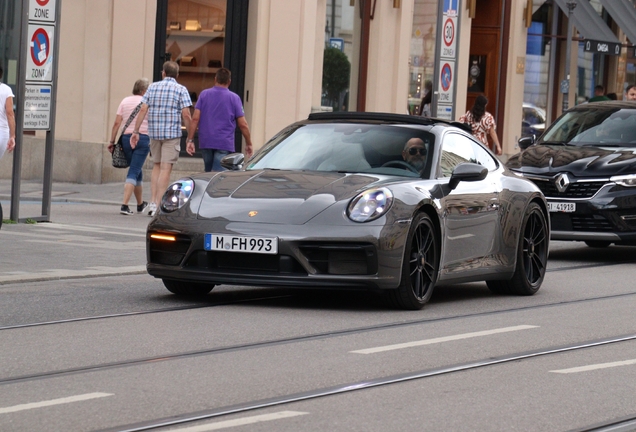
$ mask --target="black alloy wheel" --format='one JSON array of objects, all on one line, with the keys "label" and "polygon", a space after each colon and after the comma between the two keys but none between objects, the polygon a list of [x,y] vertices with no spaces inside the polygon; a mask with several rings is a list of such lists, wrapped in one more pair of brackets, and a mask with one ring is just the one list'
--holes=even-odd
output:
[{"label": "black alloy wheel", "polygon": [[431,218],[426,213],[420,213],[414,217],[406,244],[400,285],[397,289],[390,292],[389,297],[393,304],[403,309],[416,310],[421,309],[431,298],[437,277],[439,262],[439,240]]},{"label": "black alloy wheel", "polygon": [[167,279],[163,279],[164,286],[171,292],[179,296],[186,297],[196,298],[197,297],[202,297],[208,294],[213,289],[215,285],[211,284],[206,284],[171,280]]},{"label": "black alloy wheel", "polygon": [[532,202],[528,207],[525,214],[518,246],[515,272],[510,280],[487,281],[488,288],[493,292],[503,294],[532,295],[537,292],[542,283],[547,266],[549,239],[548,227],[545,215],[538,204]]}]

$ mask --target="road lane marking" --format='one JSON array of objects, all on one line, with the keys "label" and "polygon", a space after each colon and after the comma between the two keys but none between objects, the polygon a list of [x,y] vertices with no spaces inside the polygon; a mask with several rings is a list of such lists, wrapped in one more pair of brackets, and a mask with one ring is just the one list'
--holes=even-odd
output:
[{"label": "road lane marking", "polygon": [[558,370],[553,370],[549,372],[555,373],[559,373],[563,374],[583,372],[601,369],[623,366],[636,364],[636,359],[632,359],[634,360],[629,360],[613,362],[597,364],[585,366],[571,368]]},{"label": "road lane marking", "polygon": [[490,330],[481,331],[436,338],[390,345],[352,351],[350,353],[367,354],[371,354],[381,352],[401,349],[433,344],[459,340],[491,335],[502,333],[538,328],[540,326],[526,325],[520,325],[518,326],[508,327]]},{"label": "road lane marking", "polygon": [[232,420],[223,421],[209,424],[184,428],[172,430],[174,432],[204,432],[251,424],[282,419],[309,414],[308,412],[286,411],[276,412],[276,413],[253,416]]},{"label": "road lane marking", "polygon": [[97,392],[95,393],[90,393],[45,401],[22,404],[4,408],[0,408],[0,414],[11,413],[26,410],[63,404],[110,396],[114,394],[102,393]]}]

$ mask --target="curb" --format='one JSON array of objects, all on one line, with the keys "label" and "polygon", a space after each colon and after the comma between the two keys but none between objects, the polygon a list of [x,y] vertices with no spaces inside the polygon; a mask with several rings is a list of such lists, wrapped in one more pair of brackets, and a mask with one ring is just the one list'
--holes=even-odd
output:
[{"label": "curb", "polygon": [[146,266],[141,266],[121,267],[121,270],[115,271],[105,271],[96,269],[92,270],[64,270],[55,275],[36,274],[28,275],[0,276],[0,286],[30,282],[36,282],[62,280],[75,279],[79,279],[96,277],[119,276],[130,275],[147,274]]}]

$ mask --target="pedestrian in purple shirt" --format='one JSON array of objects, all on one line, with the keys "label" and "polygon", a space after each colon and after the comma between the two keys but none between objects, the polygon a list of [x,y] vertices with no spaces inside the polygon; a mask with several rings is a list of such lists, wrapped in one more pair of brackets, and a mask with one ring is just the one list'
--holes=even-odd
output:
[{"label": "pedestrian in purple shirt", "polygon": [[246,120],[241,100],[237,94],[229,90],[231,79],[231,72],[225,68],[220,68],[216,73],[214,86],[202,91],[197,101],[188,133],[186,150],[191,156],[194,152],[194,135],[198,125],[199,135],[199,148],[203,157],[205,171],[224,171],[219,162],[224,156],[235,151],[234,135],[237,125],[246,141],[245,154],[248,159],[252,154],[252,144],[249,127]]}]

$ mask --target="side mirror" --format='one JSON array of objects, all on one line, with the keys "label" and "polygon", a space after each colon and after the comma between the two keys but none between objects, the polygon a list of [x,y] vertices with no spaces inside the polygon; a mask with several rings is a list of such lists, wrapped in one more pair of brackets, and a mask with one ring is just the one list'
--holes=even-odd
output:
[{"label": "side mirror", "polygon": [[450,190],[454,190],[456,188],[460,181],[479,181],[485,179],[488,173],[487,168],[481,165],[473,163],[460,163],[453,171],[449,183]]},{"label": "side mirror", "polygon": [[530,136],[523,137],[518,140],[518,144],[520,148],[525,150],[526,149],[535,143],[536,139],[536,137],[534,134]]},{"label": "side mirror", "polygon": [[222,167],[233,171],[240,170],[243,168],[244,156],[242,153],[230,153],[221,159],[220,163]]}]

